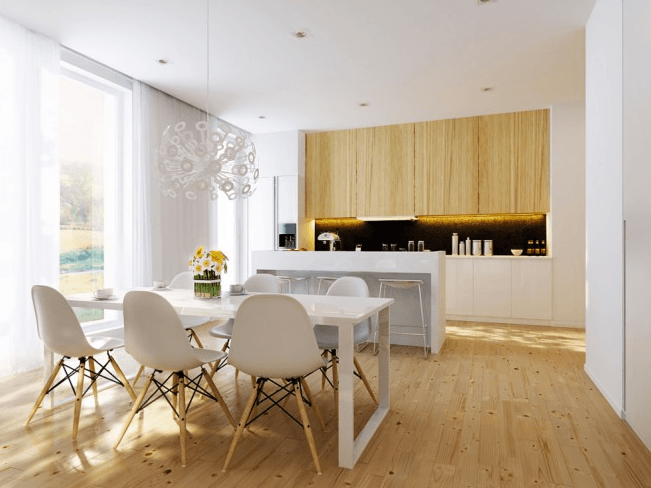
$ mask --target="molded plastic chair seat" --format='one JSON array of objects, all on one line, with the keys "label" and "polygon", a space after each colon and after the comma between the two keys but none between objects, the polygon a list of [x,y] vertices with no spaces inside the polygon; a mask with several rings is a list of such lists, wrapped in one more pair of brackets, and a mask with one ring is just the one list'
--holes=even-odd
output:
[{"label": "molded plastic chair seat", "polygon": [[[317,473],[321,473],[316,447],[304,403],[310,404],[323,429],[325,425],[312,396],[304,376],[323,367],[324,363],[318,347],[307,311],[296,299],[288,295],[274,294],[260,294],[248,297],[241,304],[236,315],[230,352],[230,363],[240,370],[257,378],[256,387],[249,398],[233,439],[222,471],[227,469],[231,461],[237,444],[245,427],[274,406],[279,406],[288,415],[303,427]],[[301,420],[297,419],[281,406],[281,401],[291,395],[295,396]],[[270,400],[271,406],[251,419],[253,409],[260,403],[261,395],[264,401]],[[263,390],[264,385],[269,383],[276,385],[278,389],[270,394]],[[283,380],[284,384],[275,383],[274,378]],[[308,398],[303,398],[303,391]],[[275,395],[281,395],[276,400]]]},{"label": "molded plastic chair seat", "polygon": [[[328,325],[318,324],[314,326],[315,335],[318,344],[321,349],[328,351],[332,357],[331,362],[333,373],[333,379],[332,384],[334,391],[335,408],[338,409],[338,372],[336,351],[339,347],[338,331],[338,327]],[[337,279],[329,288],[326,294],[328,296],[340,296],[369,297],[369,292],[366,282],[361,278],[357,277],[343,277]],[[358,345],[367,341],[371,334],[371,326],[368,319],[354,326],[354,345]],[[363,371],[356,358],[354,356],[354,365],[357,370],[357,376],[361,378],[369,394],[375,403],[378,402],[369,383]],[[324,371],[323,382],[326,378]]]},{"label": "molded plastic chair seat", "polygon": [[[339,328],[335,326],[320,324],[314,326],[315,334],[319,348],[322,349],[338,349],[339,342],[338,333]],[[371,334],[370,327],[364,327],[363,324],[359,324],[363,326],[356,326],[354,329],[354,344],[356,345],[361,344],[367,341]]]},{"label": "molded plastic chair seat", "polygon": [[[38,334],[48,349],[62,357],[53,370],[35,403],[25,423],[29,424],[46,394],[61,384],[70,383],[76,398],[74,411],[72,439],[77,438],[82,399],[85,392],[91,387],[97,403],[97,379],[101,377],[125,387],[132,400],[136,399],[132,388],[114,358],[110,355],[110,351],[123,346],[124,342],[119,334],[93,334],[86,337],[76,315],[62,294],[51,287],[37,285],[32,288],[32,297],[36,318]],[[106,352],[108,359],[104,365],[93,357]],[[65,363],[72,358],[77,358],[80,363],[74,369]],[[62,367],[65,374],[64,378],[51,388]],[[84,380],[87,375],[90,379],[90,384],[84,391]],[[75,390],[71,378],[77,374],[77,384]],[[110,363],[116,375],[106,368]],[[88,372],[85,368],[88,361]],[[100,368],[96,370],[96,362]]]},{"label": "molded plastic chair seat", "polygon": [[[181,319],[172,306],[165,298],[153,292],[147,291],[132,291],[126,294],[123,307],[125,326],[125,349],[139,363],[154,370],[137,398],[114,447],[117,448],[135,415],[158,398],[172,394],[172,399],[168,401],[179,421],[182,465],[186,466],[186,424],[186,414],[190,405],[185,403],[185,388],[193,390],[190,402],[197,393],[217,401],[221,407],[230,424],[235,428],[235,423],[225,403],[211,377],[207,373],[203,365],[215,361],[220,361],[226,357],[226,352],[192,347],[187,338]],[[153,382],[159,394],[154,400],[149,399],[145,402],[146,393]],[[155,379],[156,374],[164,371],[172,372],[162,384]],[[200,367],[200,373],[195,377],[190,376],[188,371]],[[212,395],[200,385],[204,376]],[[168,387],[165,383],[172,377],[172,386]]]}]

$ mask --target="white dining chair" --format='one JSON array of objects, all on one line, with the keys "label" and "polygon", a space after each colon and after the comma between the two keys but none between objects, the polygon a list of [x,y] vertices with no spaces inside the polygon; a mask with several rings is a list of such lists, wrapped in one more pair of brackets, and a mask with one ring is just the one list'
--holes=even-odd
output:
[{"label": "white dining chair", "polygon": [[[282,282],[279,278],[273,275],[260,273],[253,275],[246,280],[243,285],[245,292],[256,293],[280,293]],[[224,323],[217,325],[211,328],[209,332],[211,336],[226,340],[221,351],[227,351],[233,332],[233,319],[230,319]],[[221,362],[223,363],[214,365],[211,375],[218,369],[224,366],[226,362]]]},{"label": "white dining chair", "polygon": [[[335,409],[338,410],[338,396],[339,386],[337,349],[339,348],[338,327],[329,325],[318,324],[313,327],[319,348],[329,353],[330,359],[329,365],[332,370],[332,384],[334,393]],[[365,281],[358,277],[340,277],[328,289],[326,296],[369,297],[369,290]],[[354,345],[358,345],[368,341],[372,331],[369,318],[354,326]],[[378,403],[375,395],[368,380],[355,356],[353,356],[355,369],[354,373],[362,380],[369,394],[374,402]],[[324,369],[324,378],[327,378]]]},{"label": "white dining chair", "polygon": [[[292,296],[277,294],[260,294],[246,298],[239,307],[236,317],[229,357],[230,364],[242,371],[257,378],[256,387],[252,392],[239,422],[223,467],[223,472],[228,469],[238,442],[244,429],[256,419],[275,406],[280,406],[282,401],[292,395],[296,398],[300,421],[293,416],[283,407],[280,408],[303,428],[316,470],[320,475],[321,469],[317,452],[305,406],[307,401],[324,430],[325,424],[304,377],[324,366],[324,362],[317,344],[309,317],[304,307]],[[268,407],[251,418],[253,409],[267,402],[271,403]],[[271,393],[264,391],[264,385],[273,384],[277,389]]]},{"label": "white dining chair", "polygon": [[[186,418],[189,407],[186,403],[185,390],[187,388],[198,394],[218,402],[230,424],[235,428],[235,423],[224,401],[212,379],[206,372],[204,365],[222,359],[226,356],[225,352],[201,348],[194,348],[187,339],[181,319],[170,303],[161,296],[149,291],[132,291],[126,294],[123,304],[125,339],[125,350],[140,364],[153,370],[139,394],[124,425],[114,448],[117,448],[136,414],[161,397],[165,397],[172,408],[179,423],[182,465],[186,466]],[[153,382],[157,390],[145,402],[145,396]],[[161,382],[156,379],[156,375],[163,372],[172,372]],[[209,392],[200,385],[204,377],[211,392]],[[199,373],[195,376],[190,375],[189,371],[199,368]],[[171,379],[171,387],[166,384]],[[167,396],[172,395],[171,401]],[[157,397],[152,399],[157,392]]]},{"label": "white dining chair", "polygon": [[[93,335],[85,336],[77,317],[65,298],[58,290],[47,286],[37,285],[32,287],[31,293],[35,311],[38,335],[49,350],[62,357],[55,366],[39,395],[27,419],[27,424],[29,424],[46,395],[62,384],[69,383],[75,396],[72,439],[77,440],[82,399],[86,392],[92,387],[95,399],[97,403],[97,379],[102,378],[120,385],[126,389],[132,400],[136,398],[134,391],[110,352],[125,345],[121,338]],[[107,353],[107,361],[103,364],[96,359],[97,354]],[[65,376],[52,386],[61,368]],[[78,365],[71,367],[66,361],[74,359],[78,360]],[[84,380],[87,376],[91,381],[84,391]],[[77,374],[76,389],[73,385],[72,377]],[[110,363],[115,374],[107,368]]]}]

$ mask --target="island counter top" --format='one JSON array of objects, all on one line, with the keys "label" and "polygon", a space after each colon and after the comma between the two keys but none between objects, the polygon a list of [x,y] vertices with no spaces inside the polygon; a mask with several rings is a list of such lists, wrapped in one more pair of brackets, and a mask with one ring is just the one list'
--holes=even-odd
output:
[{"label": "island counter top", "polygon": [[[430,252],[385,252],[325,251],[253,251],[251,273],[262,272],[270,272],[276,274],[285,274],[289,271],[311,278],[322,275],[337,276],[353,275],[363,277],[367,282],[372,296],[376,296],[379,286],[377,278],[423,279],[424,283],[423,291],[424,295],[425,319],[429,332],[429,342],[432,353],[438,353],[445,339],[446,292],[445,288],[446,276],[445,265],[446,257],[444,251]],[[412,322],[416,316],[420,322],[420,314],[414,315],[419,305],[411,298],[402,300],[409,310],[401,313]],[[400,303],[396,300],[397,318],[401,319]],[[395,314],[392,310],[392,322]]]}]

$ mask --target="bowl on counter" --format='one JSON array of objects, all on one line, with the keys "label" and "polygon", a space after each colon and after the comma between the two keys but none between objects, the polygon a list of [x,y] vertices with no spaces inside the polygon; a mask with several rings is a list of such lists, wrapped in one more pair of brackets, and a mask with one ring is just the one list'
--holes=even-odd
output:
[{"label": "bowl on counter", "polygon": [[511,249],[512,254],[515,256],[520,256],[522,254],[523,250],[521,249]]}]

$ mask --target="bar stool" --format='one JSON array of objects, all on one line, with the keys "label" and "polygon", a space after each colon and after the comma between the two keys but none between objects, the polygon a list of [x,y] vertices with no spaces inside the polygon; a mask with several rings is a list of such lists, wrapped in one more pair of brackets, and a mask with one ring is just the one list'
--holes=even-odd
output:
[{"label": "bar stool", "polygon": [[[426,358],[428,357],[428,353],[426,333],[426,328],[424,318],[422,295],[421,287],[423,280],[386,279],[379,279],[380,284],[379,297],[381,298],[386,295],[387,286],[396,289],[406,289],[418,287],[420,304],[421,320],[422,333],[404,332],[399,332],[392,329],[390,334],[414,336],[420,336],[423,338],[424,356]],[[377,343],[377,330],[375,331],[374,343]]]},{"label": "bar stool", "polygon": [[325,281],[328,286],[328,287],[335,281],[339,278],[333,277],[318,276],[316,279],[318,284],[317,291],[317,295],[320,295],[320,292],[323,281],[324,283]]},{"label": "bar stool", "polygon": [[277,278],[288,285],[288,293],[291,294],[292,292],[292,283],[296,284],[297,282],[301,282],[307,280],[307,277],[291,276],[277,276]]}]

